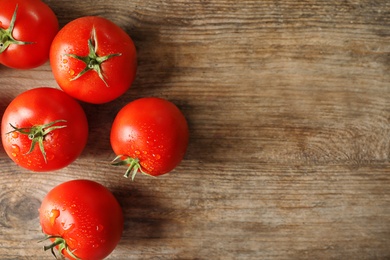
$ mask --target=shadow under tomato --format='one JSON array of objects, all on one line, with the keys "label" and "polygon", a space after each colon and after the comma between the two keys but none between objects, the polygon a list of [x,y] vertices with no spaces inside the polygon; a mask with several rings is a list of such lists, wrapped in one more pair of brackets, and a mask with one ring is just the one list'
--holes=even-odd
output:
[{"label": "shadow under tomato", "polygon": [[121,243],[134,245],[137,241],[141,241],[147,239],[157,239],[163,237],[163,227],[166,221],[161,216],[161,212],[164,211],[164,206],[156,197],[148,196],[142,190],[134,189],[122,189],[119,191],[114,191],[113,194],[118,200],[122,207],[124,218],[124,229]]},{"label": "shadow under tomato", "polygon": [[81,104],[86,114],[88,122],[89,128],[89,134],[87,143],[85,148],[81,157],[98,157],[112,153],[110,142],[110,131],[113,120],[115,116],[116,111],[111,104],[105,104],[99,105],[89,104],[81,102]]},{"label": "shadow under tomato", "polygon": [[227,150],[224,148],[226,140],[225,132],[221,132],[216,128],[214,128],[212,123],[208,124],[207,122],[198,120],[199,115],[204,116],[212,117],[213,109],[208,110],[206,106],[202,106],[202,104],[197,104],[193,103],[189,100],[170,100],[176,104],[186,118],[189,130],[189,141],[186,153],[183,160],[197,161],[199,164],[206,163],[215,162],[221,153],[227,153]]}]

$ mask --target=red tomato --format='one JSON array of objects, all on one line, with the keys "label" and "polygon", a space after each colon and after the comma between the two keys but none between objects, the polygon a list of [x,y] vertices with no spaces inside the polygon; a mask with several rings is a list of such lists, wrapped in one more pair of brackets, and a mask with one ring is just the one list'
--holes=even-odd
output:
[{"label": "red tomato", "polygon": [[67,93],[75,98],[86,102],[98,104],[105,103],[113,100],[125,93],[130,87],[135,77],[137,67],[136,54],[136,49],[130,37],[118,26],[105,18],[88,16],[76,19],[64,26],[57,35],[53,41],[50,53],[50,60],[53,73],[56,80],[61,88]]},{"label": "red tomato", "polygon": [[57,18],[53,11],[45,3],[40,0],[0,0],[0,63],[9,67],[21,69],[28,69],[40,66],[48,60],[51,43],[53,39],[59,30],[59,26]]},{"label": "red tomato", "polygon": [[29,90],[17,96],[8,106],[3,115],[1,127],[2,143],[5,150],[9,157],[20,166],[35,171],[47,171],[59,169],[68,165],[76,159],[81,153],[87,143],[88,133],[88,124],[86,116],[82,108],[77,102],[62,91],[57,89],[43,87]]},{"label": "red tomato", "polygon": [[188,145],[189,135],[188,125],[184,116],[178,108],[172,103],[164,99],[151,97],[149,98],[142,98],[129,103],[120,110],[115,119],[112,126],[110,138],[112,149],[118,156],[113,162],[114,165],[128,165],[129,167],[125,175],[126,178],[132,173],[133,179],[138,170],[149,175],[156,176],[164,174],[173,170],[182,160],[184,156]]},{"label": "red tomato", "polygon": [[124,225],[124,220],[122,210],[119,203],[110,191],[105,187],[98,183],[88,180],[73,180],[61,184],[53,188],[46,196],[43,200],[39,212],[40,224],[43,231],[53,243],[49,246],[45,246],[45,250],[51,249],[54,255],[53,247],[57,247],[62,254],[71,259],[97,260],[106,258],[115,248],[121,239]]}]

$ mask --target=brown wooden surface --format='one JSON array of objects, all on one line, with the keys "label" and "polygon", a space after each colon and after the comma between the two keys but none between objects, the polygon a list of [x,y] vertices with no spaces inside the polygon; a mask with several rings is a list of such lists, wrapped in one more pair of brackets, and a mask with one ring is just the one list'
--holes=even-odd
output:
[{"label": "brown wooden surface", "polygon": [[[99,15],[110,19],[126,30],[134,40],[138,50],[139,67],[136,81],[130,90],[118,100],[104,105],[84,105],[90,124],[90,137],[86,149],[78,160],[65,169],[49,173],[32,173],[17,166],[0,150],[0,259],[52,259],[50,253],[43,251],[37,210],[45,194],[57,184],[71,179],[88,178],[106,185],[116,196],[123,207],[126,222],[122,241],[108,259],[390,259],[390,253],[390,30],[390,2],[386,0],[343,1],[211,0],[146,0],[62,1],[46,0],[58,16],[61,26],[75,18],[87,15]],[[191,131],[190,145],[184,161],[172,173],[156,179],[139,175],[134,182],[122,178],[123,171],[107,165],[114,156],[109,143],[110,126],[116,113],[127,102],[145,96],[163,97],[176,103],[187,117]],[[19,92],[38,86],[56,86],[48,64],[26,72],[0,67],[0,113]]]}]

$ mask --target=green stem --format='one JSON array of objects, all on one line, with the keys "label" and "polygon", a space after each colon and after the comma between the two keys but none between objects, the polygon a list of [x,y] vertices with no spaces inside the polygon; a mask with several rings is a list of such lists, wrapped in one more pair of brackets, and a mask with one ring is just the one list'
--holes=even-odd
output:
[{"label": "green stem", "polygon": [[126,156],[122,155],[118,155],[111,163],[111,165],[118,166],[124,166],[122,165],[128,166],[128,167],[124,175],[124,177],[128,178],[131,174],[131,178],[133,182],[135,178],[135,177],[138,172],[140,172],[144,174],[149,175],[143,171],[138,158],[133,158]]},{"label": "green stem", "polygon": [[109,87],[108,83],[107,83],[103,74],[103,71],[101,67],[102,63],[114,57],[119,56],[122,54],[120,53],[111,54],[104,56],[98,56],[97,52],[98,50],[98,42],[95,28],[93,28],[91,33],[91,37],[88,41],[89,54],[86,56],[81,56],[74,54],[67,54],[67,56],[74,58],[83,62],[86,64],[85,68],[73,78],[70,80],[75,80],[79,78],[89,71],[92,70],[96,72],[101,80],[102,80],[107,87]]},{"label": "green stem", "polygon": [[38,143],[41,152],[45,161],[46,164],[47,162],[46,153],[44,147],[44,142],[46,135],[54,131],[55,130],[67,127],[67,125],[55,125],[56,123],[65,122],[63,123],[68,122],[65,120],[55,120],[55,121],[42,125],[36,125],[32,127],[28,128],[18,128],[14,126],[11,123],[10,125],[14,130],[11,131],[5,134],[11,134],[9,133],[17,132],[21,134],[27,135],[28,137],[32,142],[29,151],[25,154],[27,154],[31,153],[34,149],[37,143]]},{"label": "green stem", "polygon": [[13,15],[11,19],[10,24],[8,29],[0,28],[0,54],[6,50],[11,44],[24,45],[28,44],[32,44],[34,42],[28,42],[16,40],[13,36],[13,32],[16,19],[17,15],[18,5],[16,5]]},{"label": "green stem", "polygon": [[[76,256],[70,249],[66,242],[62,237],[58,236],[48,236],[42,241],[50,239],[54,239],[54,242],[51,244],[47,246],[44,246],[44,251],[46,251],[50,249],[55,258],[57,259],[57,257],[55,253],[54,254],[54,249],[57,245],[60,253],[63,254],[62,251],[64,250],[73,258],[77,260],[82,260]],[[41,240],[40,242],[42,242]]]}]

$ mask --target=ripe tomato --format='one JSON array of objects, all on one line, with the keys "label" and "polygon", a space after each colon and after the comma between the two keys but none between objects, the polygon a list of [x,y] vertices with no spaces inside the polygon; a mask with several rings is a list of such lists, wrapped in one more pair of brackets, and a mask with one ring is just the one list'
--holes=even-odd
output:
[{"label": "ripe tomato", "polygon": [[50,60],[53,73],[56,80],[61,88],[68,94],[77,99],[87,102],[97,104],[105,103],[113,100],[126,92],[130,87],[135,77],[137,67],[136,54],[136,49],[129,35],[118,26],[105,18],[89,16],[73,20],[62,28],[54,39],[52,45],[50,52]]},{"label": "ripe tomato", "polygon": [[5,111],[2,119],[1,128],[2,144],[7,154],[14,162],[23,167],[35,171],[48,171],[63,168],[72,162],[80,155],[86,144],[88,136],[88,124],[86,116],[82,108],[77,102],[62,91],[57,89],[43,87],[29,90],[17,96],[8,106]]},{"label": "ripe tomato", "polygon": [[71,259],[96,260],[102,259],[109,255],[115,248],[121,239],[124,225],[124,220],[122,210],[118,202],[111,192],[101,184],[88,180],[72,180],[61,184],[53,188],[46,196],[43,200],[39,212],[40,224],[43,231],[53,243],[49,246],[44,247],[45,250],[51,249],[54,255],[53,247],[57,247],[62,254]]},{"label": "ripe tomato", "polygon": [[0,63],[9,67],[21,69],[27,69],[40,66],[48,60],[51,43],[53,39],[59,30],[59,26],[57,18],[53,11],[45,3],[40,0],[0,0]]},{"label": "ripe tomato", "polygon": [[133,180],[138,170],[149,175],[156,176],[164,174],[173,170],[182,160],[185,154],[187,148],[189,137],[188,125],[184,116],[181,112],[173,103],[161,98],[150,97],[148,98],[142,98],[129,103],[120,110],[113,123],[110,136],[111,145],[113,150],[118,156],[113,162],[114,165],[128,165],[129,167],[125,175],[126,178],[132,173]]}]

